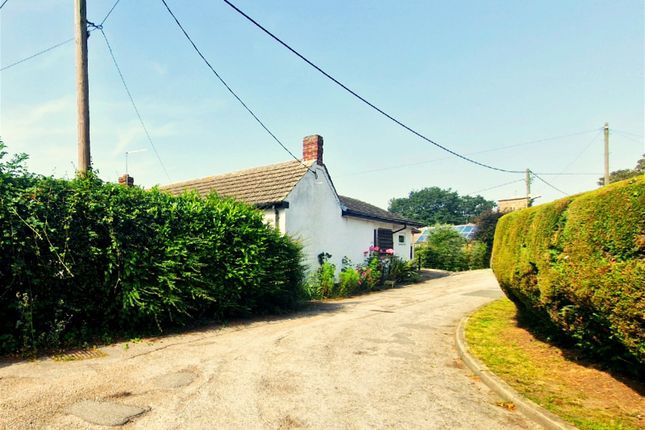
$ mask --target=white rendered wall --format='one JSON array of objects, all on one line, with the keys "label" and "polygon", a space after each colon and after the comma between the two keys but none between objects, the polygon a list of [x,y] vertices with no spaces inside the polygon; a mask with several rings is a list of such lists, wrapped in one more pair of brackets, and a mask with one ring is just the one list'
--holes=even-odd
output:
[{"label": "white rendered wall", "polygon": [[273,208],[263,210],[263,216],[265,224],[269,225],[272,227],[277,228],[280,232],[284,233],[286,230],[285,209],[278,209],[277,214],[278,212],[278,225],[276,225],[276,210]]},{"label": "white rendered wall", "polygon": [[[332,255],[331,262],[336,265],[337,269],[341,268],[343,256],[349,257],[355,265],[364,261],[364,253],[373,244],[375,228],[383,228],[397,230],[403,226],[378,222],[352,217],[343,217],[339,201],[324,168],[313,163],[312,167],[317,173],[317,180],[310,171],[302,178],[287,197],[289,208],[280,212],[280,223],[285,222],[283,231],[302,244],[305,258],[304,263],[311,269],[315,270],[318,266],[317,255],[325,251]],[[411,232],[408,228],[394,235],[394,254],[408,261],[411,243]],[[405,234],[405,244],[398,245],[398,234]]]}]

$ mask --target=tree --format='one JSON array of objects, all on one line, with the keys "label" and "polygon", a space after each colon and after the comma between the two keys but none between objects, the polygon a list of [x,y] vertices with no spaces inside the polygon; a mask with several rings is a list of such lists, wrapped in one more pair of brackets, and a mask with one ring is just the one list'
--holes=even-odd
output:
[{"label": "tree", "polygon": [[[610,173],[609,180],[609,184],[640,175],[645,173],[645,158],[641,158],[637,163],[634,169],[623,169],[614,171]],[[604,177],[600,177],[597,182],[599,186],[604,186]],[[645,154],[642,155],[645,157]]]},{"label": "tree", "polygon": [[460,196],[457,192],[450,189],[442,189],[438,187],[431,187],[416,191],[411,191],[407,197],[390,199],[389,210],[407,217],[424,223],[428,225],[441,224],[463,224],[471,221],[479,214],[486,210],[490,210],[495,206],[495,202],[487,200],[480,196]]},{"label": "tree", "polygon": [[504,214],[490,210],[486,210],[476,217],[474,221],[477,226],[475,234],[475,239],[485,244],[486,246],[486,252],[484,258],[486,267],[488,267],[490,261],[492,250],[496,225],[498,221]]}]

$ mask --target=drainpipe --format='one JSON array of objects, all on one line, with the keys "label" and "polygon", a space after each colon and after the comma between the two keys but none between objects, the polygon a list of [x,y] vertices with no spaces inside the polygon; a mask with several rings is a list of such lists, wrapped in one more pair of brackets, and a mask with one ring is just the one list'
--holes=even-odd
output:
[{"label": "drainpipe", "polygon": [[274,225],[276,230],[279,231],[280,231],[280,214],[279,210],[278,205],[274,205]]}]

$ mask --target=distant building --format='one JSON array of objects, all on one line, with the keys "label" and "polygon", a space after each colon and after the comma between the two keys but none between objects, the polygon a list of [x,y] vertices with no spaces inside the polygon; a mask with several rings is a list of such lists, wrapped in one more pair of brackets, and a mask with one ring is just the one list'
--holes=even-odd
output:
[{"label": "distant building", "polygon": [[532,202],[533,198],[525,197],[515,197],[517,198],[502,199],[498,200],[498,211],[502,213],[509,212],[530,207]]}]

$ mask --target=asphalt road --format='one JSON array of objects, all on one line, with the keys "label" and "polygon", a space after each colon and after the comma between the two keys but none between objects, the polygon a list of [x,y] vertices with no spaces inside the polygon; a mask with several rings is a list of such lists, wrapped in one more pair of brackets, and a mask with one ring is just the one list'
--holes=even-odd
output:
[{"label": "asphalt road", "polygon": [[496,406],[498,398],[462,365],[455,348],[455,328],[464,315],[501,294],[493,275],[488,271],[475,271],[445,277],[410,286],[343,300],[326,302],[306,311],[284,317],[205,329],[200,331],[102,348],[94,353],[98,357],[72,361],[43,360],[0,365],[0,428],[96,429],[107,428],[93,423],[116,424],[127,421],[122,428],[153,429],[362,429],[371,428],[416,429],[525,429],[538,427],[518,413]]}]

